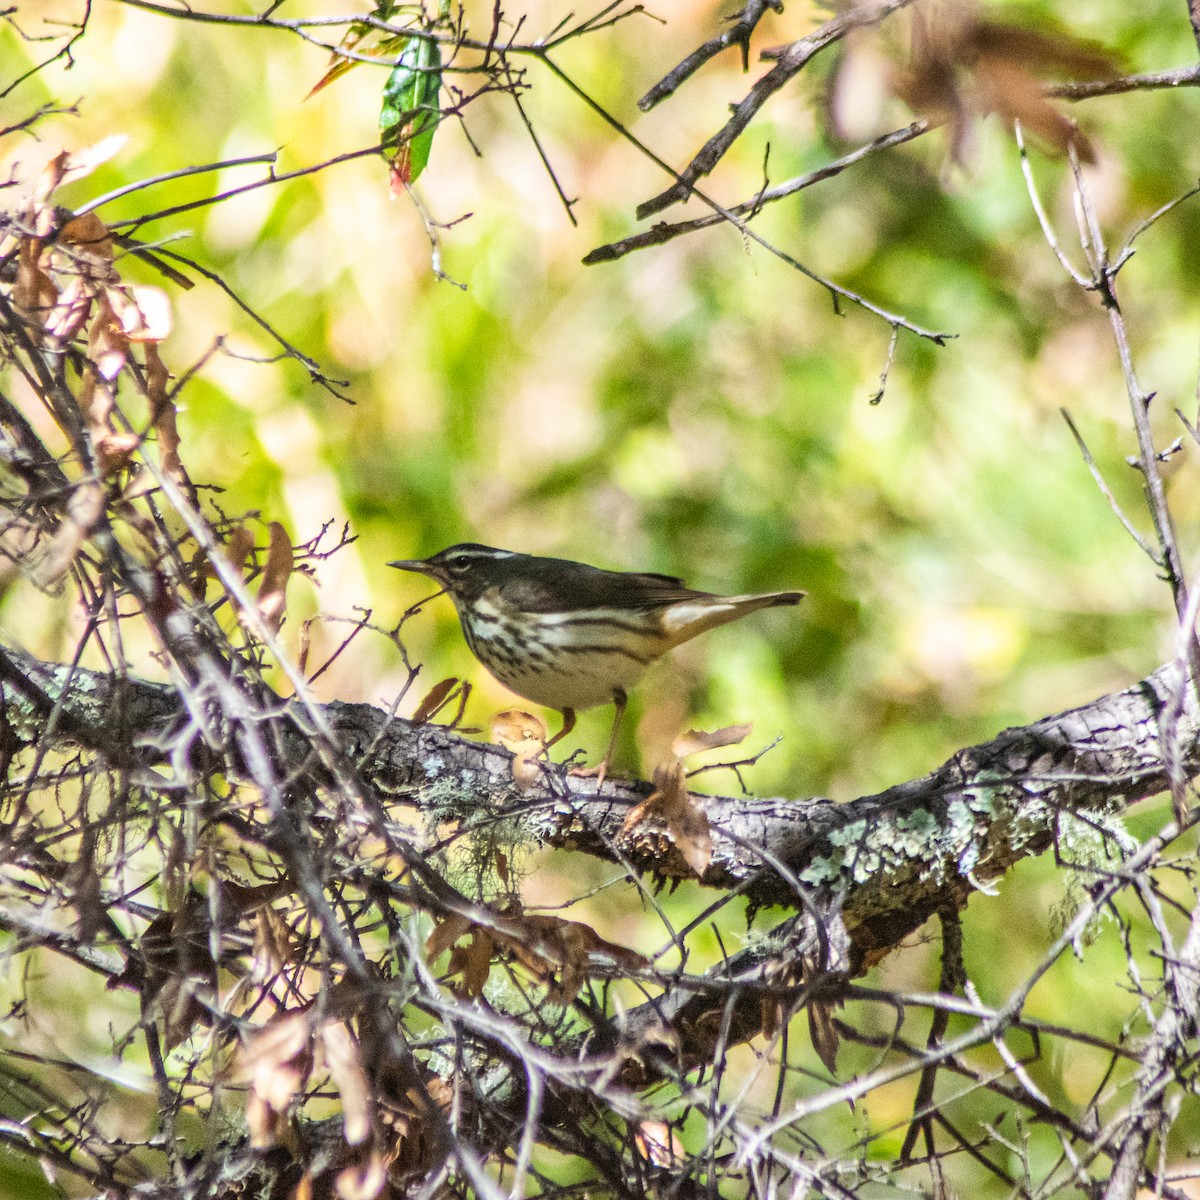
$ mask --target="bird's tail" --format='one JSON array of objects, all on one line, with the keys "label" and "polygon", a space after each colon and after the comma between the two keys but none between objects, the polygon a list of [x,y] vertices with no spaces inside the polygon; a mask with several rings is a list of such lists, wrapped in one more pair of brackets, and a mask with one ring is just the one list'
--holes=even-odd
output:
[{"label": "bird's tail", "polygon": [[778,592],[737,596],[701,596],[676,603],[664,611],[662,618],[664,632],[671,638],[672,645],[678,645],[707,630],[732,622],[761,609],[779,606],[797,605],[808,593],[802,591]]}]

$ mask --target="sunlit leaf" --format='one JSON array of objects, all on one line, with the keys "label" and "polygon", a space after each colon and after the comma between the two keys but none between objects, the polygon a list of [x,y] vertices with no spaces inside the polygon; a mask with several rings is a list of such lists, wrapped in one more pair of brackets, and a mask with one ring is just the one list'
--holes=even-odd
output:
[{"label": "sunlit leaf", "polygon": [[441,51],[437,42],[427,37],[411,37],[402,52],[385,85],[379,123],[384,147],[396,147],[390,170],[394,181],[406,185],[415,182],[427,164],[439,116],[438,97],[441,81]]}]

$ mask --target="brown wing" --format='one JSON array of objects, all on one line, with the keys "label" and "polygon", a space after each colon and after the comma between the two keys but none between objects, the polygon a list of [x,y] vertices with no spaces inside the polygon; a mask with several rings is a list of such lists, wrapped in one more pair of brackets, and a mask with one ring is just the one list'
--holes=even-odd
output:
[{"label": "brown wing", "polygon": [[627,610],[660,608],[680,601],[710,595],[688,588],[680,578],[660,574],[613,572],[566,560],[545,559],[548,569],[509,578],[502,584],[503,598],[524,610],[539,613],[554,613],[600,608]]}]

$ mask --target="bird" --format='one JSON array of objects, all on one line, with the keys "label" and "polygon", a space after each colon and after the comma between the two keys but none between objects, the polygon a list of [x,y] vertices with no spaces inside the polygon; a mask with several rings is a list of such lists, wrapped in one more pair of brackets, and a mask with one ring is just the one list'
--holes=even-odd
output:
[{"label": "bird", "polygon": [[387,566],[431,577],[454,602],[466,642],[475,656],[500,683],[524,699],[561,712],[563,727],[544,744],[545,752],[574,729],[576,712],[612,702],[616,712],[604,759],[594,768],[576,768],[572,774],[595,776],[601,785],[608,770],[630,690],[653,661],[703,632],[765,608],[798,604],[807,593],[799,590],[728,596],[691,589],[680,578],[662,574],[613,571],[566,559],[538,556],[472,543],[457,543],[425,559],[392,560]]}]

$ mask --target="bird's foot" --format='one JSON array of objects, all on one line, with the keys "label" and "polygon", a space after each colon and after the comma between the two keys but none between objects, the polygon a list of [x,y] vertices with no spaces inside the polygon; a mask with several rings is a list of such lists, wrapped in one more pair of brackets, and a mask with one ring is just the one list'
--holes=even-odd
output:
[{"label": "bird's foot", "polygon": [[596,778],[598,788],[602,786],[605,780],[609,764],[608,759],[606,758],[594,767],[571,767],[568,772],[570,776],[582,778]]}]

